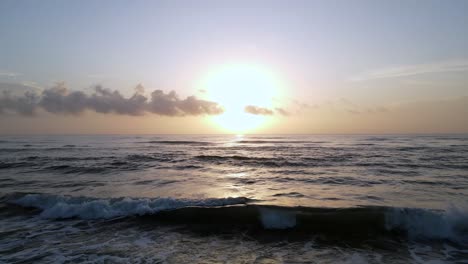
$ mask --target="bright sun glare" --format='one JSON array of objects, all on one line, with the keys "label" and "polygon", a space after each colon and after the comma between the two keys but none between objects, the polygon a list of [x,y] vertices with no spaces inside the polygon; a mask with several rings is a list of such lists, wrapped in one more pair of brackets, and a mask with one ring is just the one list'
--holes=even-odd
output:
[{"label": "bright sun glare", "polygon": [[282,90],[282,86],[278,76],[264,66],[253,64],[225,64],[208,73],[202,82],[201,89],[205,89],[207,99],[220,103],[224,107],[225,112],[218,116],[211,117],[211,120],[228,132],[237,133],[242,133],[251,132],[270,121],[271,117],[246,113],[244,110],[247,105],[252,105],[272,109],[274,98],[279,98]]}]

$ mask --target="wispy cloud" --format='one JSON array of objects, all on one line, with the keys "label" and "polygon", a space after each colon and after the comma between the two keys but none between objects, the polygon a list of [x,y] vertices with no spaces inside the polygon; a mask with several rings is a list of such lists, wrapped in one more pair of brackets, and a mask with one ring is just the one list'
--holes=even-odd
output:
[{"label": "wispy cloud", "polygon": [[8,71],[4,71],[0,70],[0,77],[16,77],[22,75],[21,73]]},{"label": "wispy cloud", "polygon": [[50,113],[59,114],[69,114],[76,115],[88,110],[100,113],[112,113],[126,115],[142,115],[146,113],[152,113],[165,116],[210,115],[215,115],[223,113],[223,109],[218,103],[199,99],[194,96],[190,96],[184,99],[180,99],[178,95],[173,91],[166,93],[161,90],[155,90],[148,96],[143,95],[144,89],[142,85],[138,85],[135,89],[135,93],[131,97],[127,98],[121,95],[119,91],[96,86],[93,94],[89,95],[81,91],[70,91],[62,82],[55,86],[38,93],[31,91],[26,91],[22,96],[15,95],[9,90],[4,91],[0,96],[0,114],[6,112],[13,112],[25,115],[34,115],[39,108]]},{"label": "wispy cloud", "polygon": [[285,116],[289,116],[290,114],[290,112],[282,108],[278,107],[277,108],[276,106],[275,111],[281,115]]},{"label": "wispy cloud", "polygon": [[374,107],[356,108],[352,108],[346,109],[347,112],[351,114],[366,114],[383,113],[387,112],[390,110],[386,107],[382,106],[378,106]]},{"label": "wispy cloud", "polygon": [[249,105],[244,108],[244,110],[245,112],[250,114],[257,115],[272,115],[274,114],[273,110],[266,108],[250,105]]},{"label": "wispy cloud", "polygon": [[[298,115],[302,114],[310,110],[317,109],[318,105],[314,103],[315,104],[311,104],[304,101],[289,97],[281,97],[283,98],[274,97],[273,100],[275,106],[273,110],[278,114],[283,116]],[[281,106],[286,106],[284,107],[279,107]]]},{"label": "wispy cloud", "polygon": [[458,60],[444,61],[433,63],[406,65],[397,66],[384,68],[370,71],[359,74],[351,78],[351,81],[363,81],[375,79],[392,78],[411,76],[425,74],[443,73],[450,72],[459,72],[468,71],[468,59],[463,60]]},{"label": "wispy cloud", "polygon": [[21,82],[0,82],[0,95],[2,91],[8,91],[15,95],[21,95],[25,93],[27,91],[39,91],[41,88],[41,86],[34,82],[25,81]]},{"label": "wispy cloud", "polygon": [[35,82],[31,81],[23,81],[19,84],[26,86],[24,87],[29,87],[35,89],[42,89],[42,86],[39,84]]},{"label": "wispy cloud", "polygon": [[357,103],[349,99],[345,98],[338,98],[334,99],[329,99],[321,103],[314,104],[314,105],[308,108],[311,110],[340,113],[344,113],[356,115],[361,114],[379,114],[392,111],[389,107],[382,105],[373,105],[363,104]]},{"label": "wispy cloud", "polygon": [[252,105],[247,105],[244,109],[245,112],[250,114],[257,115],[263,115],[267,116],[277,114],[285,116],[289,116],[290,114],[288,111],[282,108],[278,107],[272,109],[261,107],[256,106]]}]

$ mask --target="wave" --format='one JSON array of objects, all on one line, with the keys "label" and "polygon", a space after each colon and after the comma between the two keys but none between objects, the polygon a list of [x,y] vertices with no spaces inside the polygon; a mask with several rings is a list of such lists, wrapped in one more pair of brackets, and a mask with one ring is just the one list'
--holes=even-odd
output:
[{"label": "wave", "polygon": [[205,199],[196,200],[188,199],[160,198],[118,198],[104,199],[43,194],[26,194],[26,195],[8,202],[25,207],[36,208],[42,210],[40,216],[45,218],[60,219],[72,218],[89,219],[106,219],[125,216],[154,214],[161,211],[168,210],[172,210],[185,207],[194,206],[206,207],[245,204],[250,200],[244,197],[233,198]]},{"label": "wave", "polygon": [[198,199],[152,198],[105,198],[78,197],[44,194],[13,194],[0,199],[8,204],[18,205],[22,207],[39,209],[41,218],[58,219],[76,218],[83,219],[109,219],[121,217],[150,217],[152,221],[163,222],[171,224],[201,224],[209,227],[222,225],[237,226],[247,226],[270,230],[286,229],[298,231],[302,233],[329,233],[337,235],[370,236],[377,234],[407,234],[410,239],[445,239],[457,242],[468,243],[468,211],[455,208],[451,208],[445,211],[438,211],[426,209],[383,207],[318,208],[310,207],[289,207],[259,204],[253,200],[245,197]]},{"label": "wave", "polygon": [[150,141],[143,141],[138,143],[153,144],[159,144],[178,145],[210,145],[215,144],[212,142],[200,141],[174,140],[154,140]]},{"label": "wave", "polygon": [[21,147],[1,148],[0,153],[6,153],[27,152],[32,152],[37,151],[41,152],[54,151],[75,151],[92,150],[95,148],[89,147],[79,146],[65,145],[62,147],[36,147],[36,145],[24,145]]},{"label": "wave", "polygon": [[421,209],[395,208],[390,208],[386,216],[386,220],[385,224],[387,229],[398,229],[407,231],[408,235],[413,238],[422,237],[436,239],[447,239],[468,242],[468,211],[455,207],[451,207],[442,212],[437,212]]},{"label": "wave", "polygon": [[393,140],[393,138],[385,137],[367,137],[361,140],[364,141],[386,141]]},{"label": "wave", "polygon": [[74,164],[73,165],[63,164],[41,166],[38,168],[31,168],[34,169],[30,172],[52,172],[66,174],[105,174],[114,172],[129,171],[133,171],[143,169],[149,167],[149,165],[144,163],[129,162],[125,161],[119,161],[117,160],[115,161],[99,164],[98,163],[86,165]]},{"label": "wave", "polygon": [[252,165],[266,167],[281,167],[288,166],[295,167],[306,166],[311,165],[303,162],[290,161],[284,158],[278,157],[254,157],[235,155],[230,156],[210,155],[198,155],[193,157],[200,161],[217,163],[219,164],[227,162],[228,163],[242,163],[239,165]]},{"label": "wave", "polygon": [[292,140],[239,140],[241,141],[236,141],[236,143],[243,144],[304,144],[308,143],[312,144],[316,144],[327,143],[324,141],[310,141]]},{"label": "wave", "polygon": [[17,168],[26,167],[34,165],[34,164],[29,162],[25,162],[19,161],[21,162],[0,162],[0,170],[3,169],[8,169]]}]

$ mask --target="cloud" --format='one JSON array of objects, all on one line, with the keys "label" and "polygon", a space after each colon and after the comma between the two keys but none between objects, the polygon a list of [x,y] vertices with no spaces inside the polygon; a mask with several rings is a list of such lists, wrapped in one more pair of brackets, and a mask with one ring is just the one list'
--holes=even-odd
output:
[{"label": "cloud", "polygon": [[384,68],[376,70],[365,72],[351,78],[351,81],[364,81],[376,79],[391,78],[411,76],[425,74],[437,73],[454,72],[459,72],[468,71],[468,60],[454,60],[450,61],[444,61],[433,63],[420,64],[408,65],[404,65],[393,67]]},{"label": "cloud", "polygon": [[0,77],[16,77],[21,75],[23,74],[15,72],[7,71],[0,71]]},{"label": "cloud", "polygon": [[287,110],[278,107],[273,110],[272,109],[260,107],[252,105],[247,105],[244,109],[245,112],[250,114],[257,115],[274,115],[275,113],[278,114],[285,116],[291,115],[290,114]]},{"label": "cloud", "polygon": [[383,106],[379,106],[375,107],[368,107],[363,109],[355,108],[348,109],[345,111],[351,114],[371,114],[380,113],[384,113],[389,111],[389,109]]},{"label": "cloud", "polygon": [[0,82],[0,91],[8,91],[15,95],[21,95],[25,93],[27,91],[36,91],[41,88],[40,87],[37,83],[34,82],[24,81],[20,83],[6,82]]},{"label": "cloud", "polygon": [[36,93],[30,91],[26,91],[23,96],[20,97],[12,95],[12,93],[8,91],[3,91],[0,98],[0,114],[4,113],[7,110],[15,112],[23,115],[32,116],[35,112],[39,99]]},{"label": "cloud", "polygon": [[357,103],[351,100],[346,98],[341,97],[334,99],[329,99],[319,104],[314,104],[313,106],[309,106],[309,108],[319,111],[341,113],[346,113],[355,115],[366,114],[379,114],[391,111],[391,108],[384,105],[375,105],[363,104]]},{"label": "cloud", "polygon": [[257,115],[273,115],[274,113],[273,111],[267,108],[260,107],[251,105],[247,105],[244,109],[245,112],[250,114]]},{"label": "cloud", "polygon": [[277,107],[276,109],[275,107],[275,111],[281,115],[285,116],[289,116],[290,114],[291,113],[286,110],[282,108]]},{"label": "cloud", "polygon": [[318,108],[318,104],[311,104],[301,100],[295,99],[297,98],[287,97],[273,97],[273,101],[275,105],[280,105],[287,106],[287,108],[279,107],[275,107],[274,110],[277,114],[284,116],[296,115],[300,115],[310,110],[313,110]]},{"label": "cloud", "polygon": [[166,93],[161,90],[154,90],[149,97],[143,95],[144,89],[143,85],[138,85],[135,89],[135,93],[129,98],[124,97],[119,91],[96,86],[93,94],[89,95],[81,91],[71,91],[66,87],[64,83],[59,83],[55,86],[39,93],[27,91],[22,95],[14,95],[9,91],[4,91],[0,98],[0,113],[13,112],[25,115],[34,115],[38,109],[42,109],[50,113],[59,114],[67,114],[76,115],[88,110],[103,114],[111,113],[136,116],[151,113],[167,116],[178,116],[215,115],[223,113],[223,109],[218,103],[199,99],[194,96],[190,96],[184,99],[180,99],[177,94],[173,91]]}]

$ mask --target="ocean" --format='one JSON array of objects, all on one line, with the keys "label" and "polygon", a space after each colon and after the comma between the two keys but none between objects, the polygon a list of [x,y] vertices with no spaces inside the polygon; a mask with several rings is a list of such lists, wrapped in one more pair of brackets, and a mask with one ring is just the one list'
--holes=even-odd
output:
[{"label": "ocean", "polygon": [[77,136],[0,136],[0,263],[279,263],[468,263],[468,135],[462,135],[166,135],[83,135]]}]

